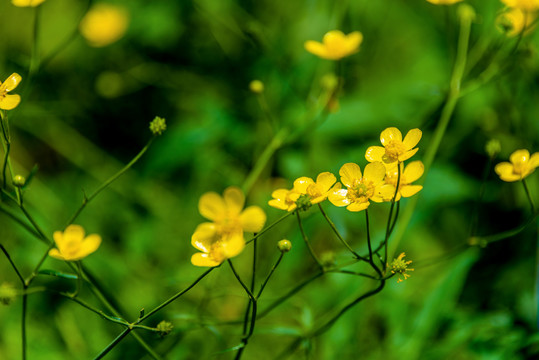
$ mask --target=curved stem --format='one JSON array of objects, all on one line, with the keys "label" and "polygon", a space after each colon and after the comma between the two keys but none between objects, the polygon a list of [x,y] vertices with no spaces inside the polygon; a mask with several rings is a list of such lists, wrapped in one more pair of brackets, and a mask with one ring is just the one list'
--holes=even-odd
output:
[{"label": "curved stem", "polygon": [[250,240],[246,241],[246,244],[248,244],[258,238],[266,232],[268,231],[283,220],[293,214],[293,212],[287,212],[287,213],[277,220],[259,232],[255,235]]},{"label": "curved stem", "polygon": [[299,212],[299,210],[296,210],[295,212],[297,216],[297,219],[301,234],[304,241],[311,255],[319,267],[323,270],[323,266],[316,255],[306,235],[304,230]]},{"label": "curved stem", "polygon": [[526,193],[528,199],[531,207],[532,214],[536,212],[536,209],[532,198],[526,182],[525,179],[522,179],[522,183]]},{"label": "curved stem", "polygon": [[272,275],[280,263],[285,253],[281,252],[279,257],[278,259],[271,269],[266,278],[262,284],[260,289],[256,296],[257,299],[259,299],[263,291]]}]

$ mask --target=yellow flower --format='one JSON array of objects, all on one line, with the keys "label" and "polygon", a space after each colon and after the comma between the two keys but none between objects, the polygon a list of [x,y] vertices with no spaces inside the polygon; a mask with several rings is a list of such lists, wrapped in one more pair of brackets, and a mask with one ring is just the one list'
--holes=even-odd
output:
[{"label": "yellow flower", "polygon": [[355,212],[365,210],[370,204],[369,200],[376,202],[381,202],[392,197],[395,191],[394,186],[384,183],[384,178],[386,171],[385,166],[380,162],[374,162],[366,165],[363,176],[358,165],[354,163],[348,163],[343,165],[340,170],[341,182],[347,187],[344,190],[339,182],[334,188],[327,198],[336,206],[347,206],[347,210]]},{"label": "yellow flower", "polygon": [[46,0],[12,0],[12,4],[15,6],[20,7],[35,7],[39,5],[45,1]]},{"label": "yellow flower", "polygon": [[310,40],[305,42],[304,46],[307,51],[324,59],[334,60],[338,60],[355,53],[359,51],[359,47],[363,39],[362,33],[358,31],[353,32],[347,35],[338,30],[328,31],[324,36],[322,43]]},{"label": "yellow flower", "polygon": [[517,8],[522,10],[526,12],[531,12],[535,11],[539,9],[539,0],[500,0],[507,6],[513,8]]},{"label": "yellow flower", "polygon": [[317,175],[316,183],[312,178],[306,177],[301,177],[295,180],[294,183],[293,189],[277,189],[272,194],[273,199],[267,203],[271,206],[283,210],[292,211],[296,209],[298,205],[298,201],[301,196],[301,205],[308,206],[321,202],[327,199],[329,193],[332,185],[336,182],[335,176],[329,172],[324,172]]},{"label": "yellow flower", "polygon": [[64,232],[60,231],[54,232],[53,237],[57,247],[50,250],[49,255],[60,260],[73,261],[79,260],[96,251],[101,243],[101,237],[96,234],[92,234],[85,237],[84,229],[78,225],[69,225]]},{"label": "yellow flower", "polygon": [[[403,169],[403,165],[401,162],[399,165],[401,173],[397,195],[395,201],[399,201],[401,197],[411,197],[420,191],[424,187],[420,185],[412,185],[411,183],[419,179],[424,174],[424,164],[420,161],[412,161]],[[394,186],[395,187],[398,181],[398,172],[396,163],[392,163],[386,166],[386,173],[385,182]],[[394,195],[393,193],[389,199],[383,199],[387,201],[391,200]]]},{"label": "yellow flower", "polygon": [[202,216],[212,221],[200,224],[195,231],[191,239],[192,245],[203,252],[192,255],[191,264],[198,266],[217,266],[227,259],[236,256],[243,250],[245,243],[242,232],[259,232],[265,224],[266,216],[263,210],[257,206],[251,206],[243,210],[245,199],[243,192],[238,187],[230,187],[224,190],[223,197],[214,192],[205,193],[199,200],[199,210]]},{"label": "yellow flower", "polygon": [[503,32],[509,37],[514,37],[520,35],[524,30],[524,35],[530,32],[534,26],[534,23],[537,17],[534,13],[528,13],[518,8],[510,8],[504,12],[499,15],[496,20],[496,23],[499,29]]},{"label": "yellow flower", "polygon": [[382,161],[387,164],[397,161],[400,162],[404,161],[412,157],[418,150],[418,148],[413,149],[418,143],[422,136],[422,131],[416,128],[409,131],[403,141],[401,132],[396,127],[390,127],[381,132],[380,138],[381,142],[384,147],[376,146],[370,146],[367,150],[365,156],[369,162]]},{"label": "yellow flower", "polygon": [[534,172],[539,165],[539,151],[530,156],[529,150],[523,149],[518,149],[510,155],[510,162],[501,162],[495,166],[495,171],[499,176],[501,180],[508,182],[514,182],[523,179]]},{"label": "yellow flower", "polygon": [[192,236],[191,242],[194,247],[202,252],[196,253],[192,255],[191,260],[192,264],[196,266],[209,267],[217,266],[227,259],[234,257],[242,252],[245,245],[245,241],[243,237],[243,232],[238,231],[227,233],[218,233],[217,226],[213,223],[202,223],[197,228]]},{"label": "yellow flower", "polygon": [[7,93],[16,88],[22,79],[20,75],[16,73],[12,73],[0,86],[0,109],[5,110],[11,110],[15,108],[19,104],[21,99],[19,95],[10,95]]},{"label": "yellow flower", "polygon": [[127,29],[129,20],[129,15],[126,9],[120,6],[109,4],[101,3],[93,6],[82,19],[79,28],[82,35],[89,43],[93,47],[103,47],[115,42],[121,38],[125,33]]},{"label": "yellow flower", "polygon": [[449,5],[454,4],[463,0],[426,0],[430,3],[437,5]]},{"label": "yellow flower", "polygon": [[405,261],[403,258],[405,257],[405,253],[403,251],[397,258],[392,261],[391,266],[391,272],[394,274],[400,274],[404,277],[402,278],[399,277],[397,282],[401,282],[406,279],[410,277],[411,276],[405,272],[410,271],[414,271],[414,269],[412,268],[408,268],[408,265],[412,263],[412,261]]}]

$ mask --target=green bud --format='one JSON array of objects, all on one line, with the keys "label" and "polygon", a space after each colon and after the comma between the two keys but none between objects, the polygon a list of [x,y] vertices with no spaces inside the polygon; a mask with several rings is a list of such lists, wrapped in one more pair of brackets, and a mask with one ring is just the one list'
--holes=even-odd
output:
[{"label": "green bud", "polygon": [[292,246],[292,245],[290,241],[286,239],[283,239],[279,241],[277,245],[278,249],[283,253],[289,252],[291,250]]},{"label": "green bud", "polygon": [[459,16],[462,20],[474,21],[476,18],[476,13],[474,9],[471,5],[463,3],[457,8],[457,12]]},{"label": "green bud", "polygon": [[262,81],[258,80],[254,80],[250,82],[249,87],[250,91],[251,91],[256,94],[259,94],[263,92],[264,90],[264,85]]},{"label": "green bud", "polygon": [[166,129],[167,128],[165,119],[157,116],[151,122],[149,127],[151,131],[154,135],[161,135]]},{"label": "green bud", "polygon": [[15,187],[19,187],[19,188],[24,186],[26,182],[26,178],[20,175],[15,175],[12,180],[12,182]]},{"label": "green bud", "polygon": [[171,332],[173,328],[173,324],[167,321],[163,320],[156,327],[160,335],[163,337],[167,335]]},{"label": "green bud", "polygon": [[491,139],[486,143],[485,148],[486,153],[493,159],[500,153],[501,149],[501,144],[499,140],[495,139]]}]

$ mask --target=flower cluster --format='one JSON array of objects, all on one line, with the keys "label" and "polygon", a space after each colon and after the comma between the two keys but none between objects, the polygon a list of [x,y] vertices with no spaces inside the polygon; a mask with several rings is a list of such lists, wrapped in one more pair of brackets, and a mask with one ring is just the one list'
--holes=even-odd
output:
[{"label": "flower cluster", "polygon": [[219,265],[226,260],[240,254],[245,245],[244,231],[253,233],[258,232],[262,229],[266,221],[266,216],[263,210],[257,206],[251,206],[244,209],[245,197],[242,191],[236,187],[230,187],[224,190],[223,197],[214,192],[205,193],[199,200],[199,211],[202,216],[211,221],[200,224],[192,235],[191,242],[194,247],[201,251],[192,256],[191,261],[194,266],[214,267]]},{"label": "flower cluster", "polygon": [[539,8],[539,0],[501,0],[508,7],[501,13],[500,13],[496,20],[496,24],[501,31],[505,33],[509,37],[513,37],[528,33],[534,26],[537,15],[536,13]]},{"label": "flower cluster", "polygon": [[372,146],[367,149],[365,157],[370,163],[366,165],[363,172],[357,163],[347,163],[342,166],[339,172],[341,182],[336,184],[336,178],[331,172],[324,172],[318,175],[316,182],[312,179],[307,177],[301,177],[295,180],[293,189],[277,189],[272,194],[273,199],[269,201],[269,205],[282,210],[293,211],[297,209],[306,210],[312,205],[328,199],[333,205],[341,207],[346,206],[347,210],[355,212],[367,209],[371,202],[396,201],[403,197],[410,197],[421,190],[423,186],[411,184],[423,175],[424,167],[421,161],[413,161],[405,167],[403,162],[409,159],[419,150],[415,147],[421,138],[422,132],[418,129],[413,129],[409,131],[403,140],[401,132],[396,128],[392,127],[384,130],[381,134],[380,139],[383,146]]}]

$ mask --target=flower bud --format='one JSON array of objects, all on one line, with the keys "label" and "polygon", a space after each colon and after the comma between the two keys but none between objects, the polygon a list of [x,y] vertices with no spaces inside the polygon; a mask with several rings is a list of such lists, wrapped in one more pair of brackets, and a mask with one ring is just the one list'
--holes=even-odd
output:
[{"label": "flower bud", "polygon": [[26,182],[26,178],[20,175],[15,175],[12,180],[12,182],[15,187],[19,187],[19,188],[24,186]]},{"label": "flower bud", "polygon": [[167,335],[171,332],[173,328],[173,324],[167,321],[163,320],[156,327],[160,335],[163,337]]},{"label": "flower bud", "polygon": [[476,18],[476,13],[474,9],[471,5],[463,3],[457,8],[457,12],[462,21],[463,20],[474,21]]},{"label": "flower bud", "polygon": [[495,139],[490,139],[485,146],[485,150],[487,154],[488,154],[490,158],[494,158],[500,153],[501,149],[501,145],[499,140]]},{"label": "flower bud", "polygon": [[264,85],[262,81],[258,80],[254,80],[250,82],[249,87],[250,91],[251,91],[256,94],[259,94],[263,92],[264,90]]},{"label": "flower bud", "polygon": [[151,121],[149,128],[154,135],[161,135],[166,129],[167,128],[165,119],[157,116]]},{"label": "flower bud", "polygon": [[9,283],[5,282],[0,285],[0,302],[4,305],[9,305],[15,298],[17,294],[17,290]]},{"label": "flower bud", "polygon": [[292,246],[291,242],[289,240],[285,239],[281,240],[280,240],[277,245],[278,249],[283,253],[289,252],[291,250]]}]

